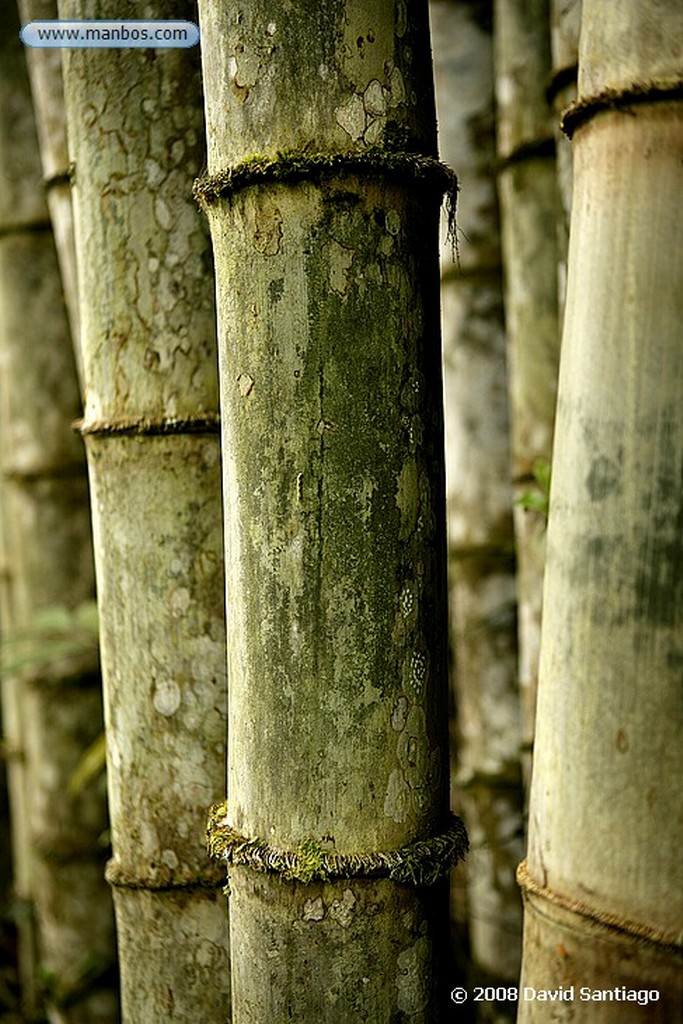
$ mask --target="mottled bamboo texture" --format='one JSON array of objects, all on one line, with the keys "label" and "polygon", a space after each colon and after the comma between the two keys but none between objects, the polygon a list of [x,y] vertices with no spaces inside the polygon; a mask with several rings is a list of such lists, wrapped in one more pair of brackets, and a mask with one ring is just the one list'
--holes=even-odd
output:
[{"label": "mottled bamboo texture", "polygon": [[[5,627],[28,629],[37,613],[58,606],[72,608],[93,597],[94,584],[86,473],[82,443],[70,427],[80,410],[77,381],[53,238],[46,206],[26,69],[14,8],[3,9],[0,97],[0,336],[1,451],[3,482],[3,525],[11,583]],[[7,718],[16,732],[9,739],[21,748],[21,779],[12,791],[16,878],[19,895],[33,901],[38,928],[38,961],[51,1023],[108,1022],[118,1019],[115,993],[96,980],[114,961],[113,912],[104,876],[104,852],[99,839],[108,827],[104,795],[95,783],[73,794],[68,785],[81,755],[102,727],[101,689],[96,661],[63,659],[3,681],[13,705]],[[23,962],[21,968],[29,1004],[36,981]],[[22,941],[20,957],[29,953]]]},{"label": "mottled bamboo texture", "polygon": [[[683,9],[673,1],[652,5],[630,2],[616,5],[584,0],[579,63],[579,119],[573,137],[575,179],[548,551],[536,753],[531,797],[528,865],[520,874],[527,891],[523,984],[537,988],[576,985],[573,1020],[609,1024],[680,1021],[683,864],[680,854],[681,680],[683,621],[683,534],[681,530],[683,443],[682,253],[683,132],[680,41],[683,30]],[[578,988],[656,990],[660,997],[644,1009],[633,1002],[580,1002]],[[543,1005],[523,1003],[523,1022],[547,1021]],[[608,95],[608,107],[592,102]]]},{"label": "mottled bamboo texture", "polygon": [[510,470],[507,380],[500,243],[496,189],[492,33],[492,4],[432,0],[431,17],[441,158],[457,168],[461,181],[458,214],[460,262],[454,265],[448,245],[442,245],[442,288],[450,611],[454,696],[457,718],[452,724],[453,799],[461,802],[473,847],[466,866],[470,945],[475,968],[488,983],[517,980],[521,955],[521,901],[513,873],[522,855],[522,803],[519,755],[520,734],[516,636],[514,540]]},{"label": "mottled bamboo texture", "polygon": [[[91,485],[105,697],[113,855],[107,874],[114,888],[119,946],[123,1018],[130,1024],[229,1020],[228,916],[217,867],[210,863],[203,844],[207,807],[225,793],[226,687],[219,435],[217,427],[217,376],[212,271],[208,234],[191,196],[192,181],[205,162],[198,50],[155,50],[85,50],[65,52],[64,70],[70,156],[75,166],[73,198],[81,301],[80,311],[85,389],[84,423]],[[59,3],[60,17],[137,18],[143,13],[138,3]],[[193,3],[146,3],[144,17],[197,17]]]},{"label": "mottled bamboo texture", "polygon": [[[418,180],[407,183],[383,170],[358,169],[298,182],[258,183],[208,205],[218,280],[230,679],[228,817],[233,829],[289,851],[307,839],[339,854],[386,852],[441,831],[447,822],[445,531],[438,295],[437,236],[439,196]],[[296,149],[303,164],[311,153],[361,154],[391,136],[432,157],[437,151],[425,4],[340,2],[252,3],[237,14],[231,2],[201,4],[210,175],[252,156]],[[431,890],[361,877],[315,884],[284,882],[243,867],[231,870],[234,1022],[410,1020],[422,1024],[440,1019],[440,958],[446,953],[448,902],[445,880]]]},{"label": "mottled bamboo texture", "polygon": [[[35,114],[46,193],[61,275],[65,302],[80,376],[82,372],[78,343],[79,333],[78,298],[67,141],[62,78],[62,52],[59,48],[25,48]],[[58,17],[57,0],[17,0],[22,25],[34,20],[53,20]]]}]

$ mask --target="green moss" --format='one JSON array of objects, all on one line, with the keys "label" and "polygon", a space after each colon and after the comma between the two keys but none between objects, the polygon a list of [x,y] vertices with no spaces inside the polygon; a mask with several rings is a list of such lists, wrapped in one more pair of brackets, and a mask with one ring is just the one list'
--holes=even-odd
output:
[{"label": "green moss", "polygon": [[390,136],[389,145],[368,147],[364,152],[340,154],[316,153],[310,154],[300,151],[281,151],[274,155],[253,155],[213,176],[207,176],[196,179],[193,189],[194,198],[206,208],[248,186],[261,183],[305,180],[318,183],[327,178],[345,174],[362,172],[420,184],[439,191],[445,198],[448,217],[448,231],[452,244],[456,247],[455,222],[458,186],[457,176],[452,169],[434,158],[410,151],[401,151],[393,146],[404,137],[399,133],[396,137]]},{"label": "green moss", "polygon": [[345,855],[325,852],[320,842],[310,838],[303,839],[295,852],[277,849],[260,839],[242,836],[227,824],[227,804],[223,802],[212,807],[208,813],[207,844],[211,858],[246,866],[263,873],[278,874],[284,881],[296,881],[303,884],[347,878],[387,877],[395,881],[416,886],[431,885],[447,872],[453,864],[464,858],[469,845],[464,823],[452,815],[448,828],[444,832],[388,852],[375,851]]},{"label": "green moss", "polygon": [[324,861],[324,852],[319,843],[312,839],[306,839],[300,843],[297,849],[297,869],[293,877],[305,884],[317,880],[324,880],[330,876]]}]

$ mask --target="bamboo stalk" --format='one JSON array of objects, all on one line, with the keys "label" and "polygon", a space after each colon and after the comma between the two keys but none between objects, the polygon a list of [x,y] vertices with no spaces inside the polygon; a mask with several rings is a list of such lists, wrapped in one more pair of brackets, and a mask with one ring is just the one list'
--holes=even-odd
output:
[{"label": "bamboo stalk", "polygon": [[[517,666],[515,572],[501,258],[495,173],[495,124],[493,86],[492,5],[439,2],[430,4],[441,157],[458,169],[462,184],[459,200],[459,262],[454,264],[449,250],[442,245],[442,323],[443,327],[450,611],[454,698],[458,720],[452,724],[455,797],[460,801],[473,845],[466,867],[470,944],[474,974],[468,981],[489,986],[517,982],[521,956],[521,902],[513,874],[522,854],[523,835]],[[516,1010],[508,1005],[497,1009],[498,1017]]]},{"label": "bamboo stalk", "polygon": [[558,195],[560,203],[557,240],[558,256],[558,298],[561,320],[563,312],[566,292],[567,260],[573,179],[571,143],[560,126],[562,112],[576,99],[578,68],[578,48],[581,20],[581,0],[551,0],[551,38],[552,72],[548,87],[548,97],[554,113],[554,133],[556,145],[556,156]]},{"label": "bamboo stalk", "polygon": [[200,4],[210,173],[196,188],[209,216],[217,268],[224,466],[230,693],[228,806],[216,839],[229,860],[234,1022],[250,1021],[437,1020],[446,1003],[439,961],[447,947],[448,896],[443,879],[432,888],[400,881],[442,874],[454,852],[463,853],[462,831],[449,825],[446,730],[446,609],[437,247],[438,203],[450,176],[437,164],[425,4],[346,2],[334,5],[253,2],[236,17],[231,3]]},{"label": "bamboo stalk", "polygon": [[[205,162],[198,50],[67,50],[64,69],[70,157],[75,166],[73,190],[86,399],[84,424],[91,485],[105,694],[113,857],[106,873],[114,889],[121,967],[122,1013],[128,1023],[224,1021],[229,1015],[228,923],[220,869],[209,862],[204,843],[206,808],[224,792],[226,692],[221,502],[214,309],[209,240],[191,196],[192,180]],[[138,18],[139,5],[102,0],[96,3],[68,1],[59,4],[60,17]],[[160,2],[145,5],[145,17],[193,19],[194,5]]]},{"label": "bamboo stalk", "polygon": [[536,490],[534,474],[538,463],[549,464],[551,457],[559,350],[556,226],[557,220],[556,177],[553,140],[545,89],[550,64],[548,0],[495,0],[494,9],[498,151],[501,166],[499,182],[505,286],[505,313],[508,338],[512,469],[514,490],[519,632],[519,677],[522,712],[523,770],[528,784],[533,743],[545,548],[544,518],[523,508],[525,495]]},{"label": "bamboo stalk", "polygon": [[[53,228],[71,334],[82,386],[82,369],[78,342],[79,332],[78,296],[68,153],[62,79],[62,51],[57,48],[38,48],[26,47],[26,57],[32,93],[48,207]],[[34,20],[54,20],[58,17],[57,0],[17,0],[22,25]]]},{"label": "bamboo stalk", "polygon": [[[564,122],[574,139],[574,193],[550,523],[536,751],[531,799],[529,855],[520,875],[527,900],[523,984],[533,988],[575,985],[575,1020],[603,1023],[680,1020],[682,893],[679,822],[681,762],[680,670],[683,618],[681,504],[683,353],[680,341],[682,264],[680,251],[683,138],[680,49],[683,13],[676,2],[660,4],[655,18],[651,6],[633,2],[614,5],[585,0],[580,47],[579,100]],[[656,990],[646,1009],[625,1000],[581,1002],[579,985],[591,992]],[[522,1022],[546,1020],[540,1003],[523,1003]]]},{"label": "bamboo stalk", "polygon": [[[2,362],[2,425],[1,444],[4,529],[12,572],[11,627],[32,630],[38,613],[58,606],[72,609],[92,597],[94,579],[83,447],[70,425],[80,410],[77,382],[54,246],[41,181],[39,156],[27,77],[14,9],[3,14],[2,92],[3,121],[0,131],[2,221],[0,225],[0,346]],[[15,859],[18,887],[34,906],[38,928],[38,958],[51,1024],[94,1022],[109,1023],[117,1018],[117,1001],[110,985],[98,980],[114,958],[112,909],[103,875],[103,850],[99,840],[108,822],[103,794],[92,786],[69,795],[68,782],[83,750],[102,726],[101,693],[95,651],[87,664],[55,661],[19,672],[7,681],[16,741],[23,757],[24,778],[11,794],[17,801]],[[29,978],[33,967],[23,967],[28,1012],[34,1012],[36,978]]]}]

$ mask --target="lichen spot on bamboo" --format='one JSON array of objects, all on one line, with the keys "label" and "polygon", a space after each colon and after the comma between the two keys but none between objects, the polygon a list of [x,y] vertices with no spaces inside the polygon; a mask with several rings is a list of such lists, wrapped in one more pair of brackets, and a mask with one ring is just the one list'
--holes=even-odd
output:
[{"label": "lichen spot on bamboo", "polygon": [[359,513],[361,521],[365,527],[369,526],[371,518],[373,505],[373,497],[378,486],[376,479],[369,474],[364,474],[360,483],[356,491],[355,500]]},{"label": "lichen spot on bamboo", "polygon": [[398,824],[402,824],[408,819],[411,803],[410,788],[401,770],[396,768],[391,772],[384,803],[384,814]]},{"label": "lichen spot on bamboo", "polygon": [[174,618],[183,618],[187,613],[191,603],[191,596],[189,590],[184,587],[178,587],[172,591],[169,602],[171,613]]},{"label": "lichen spot on bamboo", "polygon": [[236,379],[239,392],[244,399],[250,395],[254,387],[255,382],[253,377],[248,373],[243,372],[238,375]]},{"label": "lichen spot on bamboo", "polygon": [[261,56],[251,47],[239,40],[235,45],[233,54],[228,61],[228,71],[232,92],[240,103],[244,103],[248,97],[251,89],[258,82],[262,69]]},{"label": "lichen spot on bamboo", "polygon": [[259,254],[266,256],[274,256],[280,253],[283,234],[282,227],[283,219],[279,208],[270,202],[266,201],[261,204],[257,205],[254,214],[253,234],[252,238],[254,247]]},{"label": "lichen spot on bamboo", "polygon": [[426,686],[429,674],[429,656],[426,649],[414,649],[405,661],[402,676],[402,683],[404,691],[410,700],[415,703],[420,703],[424,698]]},{"label": "lichen spot on bamboo", "polygon": [[329,908],[329,916],[334,920],[343,928],[347,928],[352,922],[354,915],[357,901],[353,892],[350,888],[346,888],[343,892],[341,900],[334,900]]},{"label": "lichen spot on bamboo", "polygon": [[169,232],[173,224],[173,216],[168,205],[161,196],[156,196],[154,200],[154,214],[156,222],[163,232]]},{"label": "lichen spot on bamboo", "polygon": [[417,609],[417,587],[415,581],[406,581],[400,592],[399,601],[400,611],[403,619],[407,621],[411,621],[415,619],[415,613]]},{"label": "lichen spot on bamboo", "polygon": [[386,114],[387,106],[386,98],[381,83],[376,78],[370,81],[363,94],[363,102],[365,111],[368,116],[377,118]]},{"label": "lichen spot on bamboo", "polygon": [[408,699],[402,695],[396,699],[392,709],[391,720],[392,729],[397,732],[402,732],[405,727],[407,721],[409,708]]},{"label": "lichen spot on bamboo", "polygon": [[418,788],[426,783],[429,760],[429,747],[426,726],[426,719],[424,711],[421,707],[412,707],[407,718],[405,727],[400,734],[397,746],[397,754],[404,777],[411,788]]},{"label": "lichen spot on bamboo", "polygon": [[401,229],[401,218],[399,212],[393,209],[389,209],[386,214],[386,221],[385,219],[386,228],[390,235],[397,237]]},{"label": "lichen spot on bamboo", "polygon": [[173,680],[161,680],[156,684],[153,696],[153,706],[158,713],[166,717],[171,717],[179,709],[181,702],[181,692],[177,683]]},{"label": "lichen spot on bamboo", "polygon": [[325,913],[325,907],[321,897],[304,901],[302,919],[305,921],[312,921],[316,922],[324,919]]},{"label": "lichen spot on bamboo", "polygon": [[167,867],[172,870],[176,870],[180,863],[177,854],[168,847],[161,852],[161,862]]},{"label": "lichen spot on bamboo", "polygon": [[155,190],[161,186],[167,176],[166,170],[160,165],[158,161],[148,157],[144,162],[144,166],[145,182],[151,190]]},{"label": "lichen spot on bamboo", "polygon": [[365,111],[362,97],[357,94],[353,94],[348,101],[340,106],[336,112],[336,120],[339,125],[353,141],[357,141],[361,139],[365,130]]},{"label": "lichen spot on bamboo", "polygon": [[386,124],[387,104],[385,94],[389,90],[383,90],[378,80],[371,80],[363,95],[363,102],[366,124],[364,139],[366,145],[378,145]]},{"label": "lichen spot on bamboo", "polygon": [[411,1016],[426,1010],[429,988],[424,981],[425,977],[431,969],[431,943],[426,936],[422,935],[410,946],[399,954],[396,961],[397,971],[395,981],[398,992],[397,999],[398,1009]]},{"label": "lichen spot on bamboo", "polygon": [[332,239],[329,248],[329,280],[330,288],[338,295],[346,298],[350,285],[350,272],[354,257],[354,251]]}]

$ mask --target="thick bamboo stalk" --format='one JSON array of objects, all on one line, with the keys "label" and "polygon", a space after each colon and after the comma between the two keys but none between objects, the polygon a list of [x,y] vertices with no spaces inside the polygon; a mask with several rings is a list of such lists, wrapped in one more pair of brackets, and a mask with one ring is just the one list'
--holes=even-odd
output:
[{"label": "thick bamboo stalk", "polygon": [[[683,167],[682,65],[677,41],[683,33],[683,12],[677,2],[661,3],[655,19],[651,6],[629,1],[618,6],[585,0],[580,49],[579,101],[564,123],[573,136],[575,179],[548,551],[537,741],[531,799],[529,855],[520,875],[527,899],[523,984],[531,988],[574,987],[574,1020],[600,1023],[680,1020],[683,874],[680,853],[681,704],[680,694],[683,624],[683,535],[681,525],[683,446],[683,349],[681,345],[681,251]],[[520,1017],[524,1022],[548,1019],[538,1001],[527,1002]],[[623,998],[623,991],[655,991],[646,1009]],[[579,985],[589,992],[618,991],[616,1000],[583,1001]]]},{"label": "thick bamboo stalk", "polygon": [[512,467],[514,488],[518,586],[519,646],[519,677],[522,706],[523,765],[527,782],[533,741],[540,632],[545,541],[543,517],[526,510],[519,501],[535,488],[534,473],[537,462],[549,463],[551,456],[559,349],[556,228],[557,208],[554,145],[545,89],[550,63],[548,0],[495,0],[494,7],[498,150],[501,167],[499,178],[505,287],[505,312],[508,337]]},{"label": "thick bamboo stalk", "polygon": [[457,168],[462,183],[459,198],[459,263],[453,264],[450,251],[442,246],[442,287],[450,614],[455,706],[453,765],[458,776],[455,797],[461,801],[473,847],[466,866],[470,945],[476,982],[490,986],[517,981],[521,955],[521,902],[513,874],[522,854],[522,802],[519,756],[520,737],[517,668],[515,569],[501,260],[495,173],[495,125],[493,103],[492,5],[434,1],[430,7],[441,157]]},{"label": "thick bamboo stalk", "polygon": [[[0,208],[0,353],[2,361],[2,420],[3,524],[12,574],[11,627],[31,628],[38,613],[59,606],[73,608],[92,597],[94,581],[85,467],[82,444],[70,427],[81,406],[53,239],[44,198],[28,82],[15,12],[11,7],[3,14],[2,92],[3,121],[0,131]],[[69,781],[84,749],[102,727],[101,691],[95,655],[88,664],[62,661],[24,671],[7,682],[18,705],[8,718],[15,719],[25,772],[22,795],[16,786],[18,841],[24,828],[26,844],[15,847],[18,882],[36,907],[40,967],[50,1022],[111,1022],[117,1018],[117,1000],[111,987],[97,981],[114,960],[112,905],[103,876],[104,860],[100,837],[108,825],[103,794],[92,786],[69,794]]]},{"label": "thick bamboo stalk", "polygon": [[438,1021],[445,995],[439,961],[447,950],[448,896],[444,877],[432,887],[409,883],[441,875],[465,842],[460,826],[449,824],[446,719],[446,613],[437,232],[440,195],[451,177],[436,161],[426,5],[396,3],[276,4],[262,0],[235,15],[231,2],[201,4],[210,176],[197,186],[210,218],[217,270],[223,431],[230,692],[228,814],[212,831],[230,860],[233,1021],[410,1020]]},{"label": "thick bamboo stalk", "polygon": [[[62,78],[62,51],[57,48],[38,48],[26,47],[26,54],[38,134],[43,172],[47,193],[47,199],[61,274],[65,301],[80,377],[82,373],[78,343],[79,331],[78,297],[67,140]],[[35,20],[54,20],[58,17],[57,0],[17,0],[22,24]]]},{"label": "thick bamboo stalk", "polygon": [[[209,861],[204,844],[206,810],[224,792],[226,690],[221,503],[214,309],[209,240],[191,195],[192,180],[205,162],[198,50],[83,50],[66,52],[64,69],[70,155],[75,167],[74,198],[86,404],[84,424],[91,484],[105,695],[113,856],[107,875],[114,888],[119,945],[123,1018],[130,1023],[221,1021],[229,1019],[228,922],[219,869]],[[136,18],[140,14],[137,3],[68,1],[59,5],[61,17]],[[160,2],[145,5],[146,17],[194,17],[194,5]]]}]

